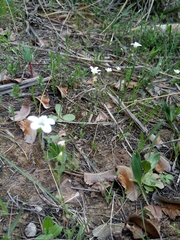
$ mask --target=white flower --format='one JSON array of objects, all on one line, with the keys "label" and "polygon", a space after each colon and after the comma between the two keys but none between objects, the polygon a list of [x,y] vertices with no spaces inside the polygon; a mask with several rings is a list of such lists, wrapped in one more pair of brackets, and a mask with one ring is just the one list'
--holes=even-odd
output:
[{"label": "white flower", "polygon": [[65,146],[65,141],[63,140],[61,141],[60,142],[59,140],[58,145]]},{"label": "white flower", "polygon": [[99,67],[94,67],[90,66],[90,67],[92,74],[100,74],[101,70],[99,69],[97,68]]},{"label": "white flower", "polygon": [[121,67],[117,66],[116,67],[117,71],[120,71],[121,69]]},{"label": "white flower", "polygon": [[174,71],[177,75],[178,74],[180,73],[180,70],[176,69],[174,69]]},{"label": "white flower", "polygon": [[108,72],[112,72],[112,68],[106,68],[105,70]]},{"label": "white flower", "polygon": [[130,44],[133,45],[134,49],[135,48],[142,46],[140,43],[136,42]]},{"label": "white flower", "polygon": [[55,123],[55,121],[51,118],[46,117],[48,116],[42,115],[44,116],[40,116],[39,118],[35,116],[30,116],[29,115],[28,120],[32,121],[32,123],[30,125],[31,128],[35,130],[40,129],[44,130],[43,131],[43,132],[48,133],[50,133],[52,129],[51,125],[54,125]]}]

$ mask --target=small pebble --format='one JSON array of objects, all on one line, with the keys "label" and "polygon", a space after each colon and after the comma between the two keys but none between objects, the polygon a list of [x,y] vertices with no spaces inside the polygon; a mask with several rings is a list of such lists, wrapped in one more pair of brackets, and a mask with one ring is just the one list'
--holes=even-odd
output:
[{"label": "small pebble", "polygon": [[37,228],[35,224],[31,222],[30,222],[25,229],[25,235],[28,237],[32,237],[36,236],[37,230]]}]

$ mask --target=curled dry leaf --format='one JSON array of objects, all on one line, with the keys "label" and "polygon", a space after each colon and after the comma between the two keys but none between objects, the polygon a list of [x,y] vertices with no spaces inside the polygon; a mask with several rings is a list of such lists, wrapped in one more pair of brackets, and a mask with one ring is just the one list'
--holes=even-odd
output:
[{"label": "curled dry leaf", "polygon": [[[160,158],[156,166],[155,165],[155,170],[159,173],[165,172],[163,171],[169,172],[171,171],[171,167],[168,161],[169,160],[165,160],[167,159],[161,155],[160,154]],[[148,153],[144,155],[144,156],[147,161],[149,157],[155,153],[153,152],[151,152],[151,154]]]},{"label": "curled dry leaf", "polygon": [[84,175],[84,179],[85,183],[89,185],[93,185],[94,183],[101,182],[109,182],[109,181],[111,182],[115,180],[116,176],[116,174],[114,170],[109,170],[109,171],[97,173],[86,173],[85,171]]},{"label": "curled dry leaf", "polygon": [[150,212],[146,213],[149,217],[151,219],[153,218],[158,220],[159,222],[162,217],[162,210],[160,206],[156,205],[149,205],[144,207],[144,208]]},{"label": "curled dry leaf", "polygon": [[24,132],[24,138],[25,142],[30,143],[30,144],[34,143],[35,139],[36,139],[37,131],[37,130],[30,129],[32,128],[30,127],[31,121],[27,119],[23,120],[25,121],[20,121],[18,124],[23,132]]},{"label": "curled dry leaf", "polygon": [[67,95],[68,91],[68,87],[62,87],[56,86],[57,88],[60,92],[62,98],[65,98]]},{"label": "curled dry leaf", "polygon": [[105,192],[107,188],[111,186],[112,185],[108,182],[102,182],[104,183],[100,182],[98,182],[92,185],[92,189],[99,190],[104,197],[105,193]]},{"label": "curled dry leaf", "polygon": [[177,216],[180,216],[180,198],[174,198],[170,199],[163,197],[159,195],[155,192],[152,197],[153,201],[158,204],[161,205],[162,209],[163,212],[170,217],[170,219],[174,220]]},{"label": "curled dry leaf", "polygon": [[95,121],[95,123],[108,120],[108,118],[107,114],[103,113],[105,112],[100,112],[96,118]]},{"label": "curled dry leaf", "polygon": [[11,120],[16,121],[21,121],[27,117],[29,115],[30,111],[30,104],[28,103],[22,103],[22,105],[20,111],[16,111],[14,117],[11,117]]},{"label": "curled dry leaf", "polygon": [[124,223],[119,223],[117,224],[104,224],[100,225],[93,230],[93,236],[98,238],[98,240],[103,240],[108,238],[111,234],[112,232],[113,236],[117,236],[119,240],[120,238],[121,240],[121,233],[124,227]]},{"label": "curled dry leaf", "polygon": [[44,95],[39,97],[36,97],[36,99],[38,99],[45,109],[47,109],[51,107],[49,103],[50,101],[49,95],[47,94]]},{"label": "curled dry leaf", "polygon": [[134,176],[131,168],[129,167],[119,165],[115,168],[117,168],[118,172],[117,180],[120,182],[125,189],[126,191],[126,197],[132,201],[136,201],[138,199],[139,193],[138,189],[139,190],[138,186],[135,182],[131,181],[134,179]]},{"label": "curled dry leaf", "polygon": [[127,223],[126,226],[127,229],[132,232],[133,236],[133,239],[143,239],[141,238],[145,236],[145,234],[143,232],[142,228],[135,224],[136,223],[131,224],[131,225]]},{"label": "curled dry leaf", "polygon": [[143,229],[149,234],[153,237],[156,238],[160,238],[159,228],[159,224],[156,223],[158,222],[152,222],[151,220],[144,218],[142,218],[142,217],[135,214],[136,215],[131,215],[128,220],[129,222],[133,222],[134,223]]}]

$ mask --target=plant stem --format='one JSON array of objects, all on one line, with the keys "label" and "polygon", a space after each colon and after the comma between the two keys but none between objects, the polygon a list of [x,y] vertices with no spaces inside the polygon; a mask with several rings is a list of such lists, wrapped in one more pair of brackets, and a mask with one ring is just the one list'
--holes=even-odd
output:
[{"label": "plant stem", "polygon": [[141,185],[139,185],[141,193],[142,193],[143,197],[146,202],[147,205],[149,205],[148,200],[147,201],[146,195]]},{"label": "plant stem", "polygon": [[32,64],[33,63],[29,62],[30,74],[33,79],[33,69]]}]

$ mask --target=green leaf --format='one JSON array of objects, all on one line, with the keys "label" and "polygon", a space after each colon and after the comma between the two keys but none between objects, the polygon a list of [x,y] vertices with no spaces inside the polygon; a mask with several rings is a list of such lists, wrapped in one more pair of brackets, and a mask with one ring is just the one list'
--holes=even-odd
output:
[{"label": "green leaf", "polygon": [[52,240],[53,238],[53,234],[42,234],[34,239],[38,240]]},{"label": "green leaf", "polygon": [[14,221],[11,225],[9,229],[7,235],[6,233],[5,238],[9,239],[8,238],[10,237],[18,223],[22,214],[22,209],[20,209],[20,210]]},{"label": "green leaf", "polygon": [[151,155],[148,159],[148,160],[151,164],[151,169],[154,169],[158,162],[160,158],[160,154],[157,152],[155,152],[155,153]]},{"label": "green leaf", "polygon": [[75,117],[73,114],[67,114],[62,117],[63,119],[63,120],[71,122],[72,121],[76,118]]},{"label": "green leaf", "polygon": [[62,106],[60,104],[56,104],[55,106],[55,110],[58,116],[61,117],[62,113]]},{"label": "green leaf", "polygon": [[58,117],[53,115],[49,115],[48,117],[53,119],[55,122],[58,118]]},{"label": "green leaf", "polygon": [[142,162],[142,167],[144,170],[146,174],[151,168],[151,163],[149,161],[145,160],[143,161]]},{"label": "green leaf", "polygon": [[52,218],[50,216],[46,216],[43,221],[43,226],[44,232],[46,235],[50,233],[50,229],[52,228],[54,223],[53,222]]},{"label": "green leaf", "polygon": [[52,233],[54,238],[58,236],[62,231],[63,227],[56,224],[50,229],[50,233]]},{"label": "green leaf", "polygon": [[23,49],[23,55],[27,63],[28,61],[28,63],[32,62],[33,58],[33,55],[31,50],[30,47],[26,46],[24,46]]},{"label": "green leaf", "polygon": [[142,183],[141,181],[142,177],[142,166],[140,154],[137,152],[135,153],[133,153],[132,158],[131,164],[133,173],[136,180],[139,185],[143,184]]}]

